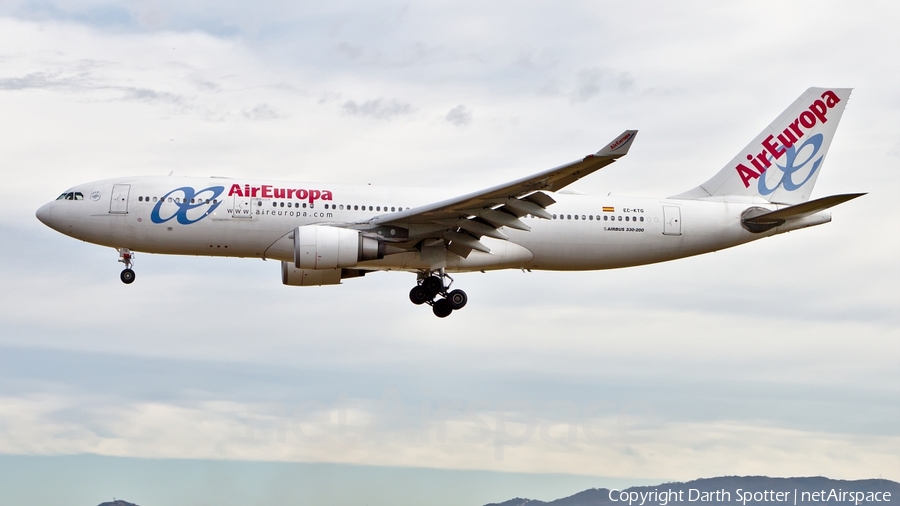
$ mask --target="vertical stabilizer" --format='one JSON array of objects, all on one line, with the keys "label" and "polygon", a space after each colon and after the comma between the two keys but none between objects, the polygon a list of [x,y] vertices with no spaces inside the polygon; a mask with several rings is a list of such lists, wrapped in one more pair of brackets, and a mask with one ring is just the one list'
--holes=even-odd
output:
[{"label": "vertical stabilizer", "polygon": [[727,198],[729,196],[760,197],[774,203],[797,204],[808,200],[820,172],[825,156],[852,90],[848,88],[810,88],[711,179],[690,191],[671,197],[689,199]]}]

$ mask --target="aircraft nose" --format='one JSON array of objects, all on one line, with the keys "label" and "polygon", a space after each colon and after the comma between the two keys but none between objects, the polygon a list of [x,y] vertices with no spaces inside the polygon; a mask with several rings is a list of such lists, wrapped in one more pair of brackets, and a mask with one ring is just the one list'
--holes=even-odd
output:
[{"label": "aircraft nose", "polygon": [[52,219],[52,202],[42,206],[35,212],[36,218],[49,227],[53,228],[51,223]]}]

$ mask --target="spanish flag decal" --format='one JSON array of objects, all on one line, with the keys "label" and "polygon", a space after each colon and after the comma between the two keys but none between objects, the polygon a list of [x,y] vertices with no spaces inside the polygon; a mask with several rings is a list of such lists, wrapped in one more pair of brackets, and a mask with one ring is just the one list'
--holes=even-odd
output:
[{"label": "spanish flag decal", "polygon": [[608,206],[604,206],[603,208],[603,212],[615,212],[615,211],[614,207]]}]

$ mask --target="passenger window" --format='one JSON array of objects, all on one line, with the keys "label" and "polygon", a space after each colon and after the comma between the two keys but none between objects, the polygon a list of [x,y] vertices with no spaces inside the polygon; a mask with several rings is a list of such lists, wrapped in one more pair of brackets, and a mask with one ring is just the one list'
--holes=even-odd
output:
[{"label": "passenger window", "polygon": [[373,206],[369,206],[369,211],[373,211]]},{"label": "passenger window", "polygon": [[571,215],[567,215],[567,219],[571,220],[572,218],[572,216]]},{"label": "passenger window", "polygon": [[576,214],[574,217],[575,220],[578,220],[579,218],[578,214],[577,216]]},{"label": "passenger window", "polygon": [[392,213],[393,212],[395,211],[395,207],[392,206],[391,209]]},{"label": "passenger window", "polygon": [[622,221],[622,216],[618,216],[618,221]]},{"label": "passenger window", "polygon": [[329,204],[325,204],[324,207],[325,209],[329,209]]},{"label": "passenger window", "polygon": [[[273,207],[277,207],[277,202],[273,202]],[[261,204],[261,201],[260,202]]]},{"label": "passenger window", "polygon": [[307,208],[307,204],[305,203],[303,203],[302,206],[303,208]]},{"label": "passenger window", "polygon": [[629,221],[629,216],[625,216],[625,220],[626,222]]},{"label": "passenger window", "polygon": [[141,196],[139,196],[138,199],[139,202],[142,202],[143,201],[143,197]]},{"label": "passenger window", "polygon": [[152,202],[157,202],[158,198],[154,196],[152,200],[154,201]]},{"label": "passenger window", "polygon": [[354,210],[358,210],[358,205],[354,205],[353,208],[354,206]]},{"label": "passenger window", "polygon": [[552,217],[552,219],[557,219],[557,215],[555,214],[553,214]]}]

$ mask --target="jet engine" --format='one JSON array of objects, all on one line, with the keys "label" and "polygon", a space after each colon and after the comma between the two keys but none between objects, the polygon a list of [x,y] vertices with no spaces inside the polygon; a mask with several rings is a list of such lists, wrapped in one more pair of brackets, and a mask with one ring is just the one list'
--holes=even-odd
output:
[{"label": "jet engine", "polygon": [[365,276],[366,271],[355,269],[346,269],[342,268],[328,269],[301,269],[297,268],[289,262],[281,261],[282,279],[283,284],[293,286],[316,286],[340,284],[342,279]]},{"label": "jet engine", "polygon": [[374,260],[383,258],[385,253],[385,244],[374,238],[365,236],[360,231],[324,225],[310,225],[297,227],[294,232],[294,264],[296,268],[316,270],[337,269],[356,266],[360,261]]}]

